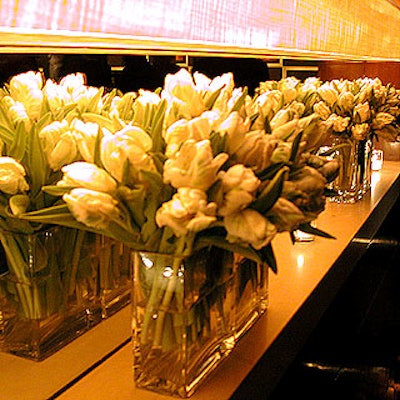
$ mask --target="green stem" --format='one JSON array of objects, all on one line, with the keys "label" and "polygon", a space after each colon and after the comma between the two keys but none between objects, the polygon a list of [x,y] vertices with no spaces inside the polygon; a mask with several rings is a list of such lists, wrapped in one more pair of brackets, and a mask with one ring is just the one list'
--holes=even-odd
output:
[{"label": "green stem", "polygon": [[68,290],[66,290],[67,295],[69,296],[73,294],[76,288],[76,281],[77,271],[81,257],[81,250],[82,246],[86,233],[85,231],[81,230],[76,230],[76,237],[75,242],[73,248],[73,255],[71,265],[71,269],[69,281],[67,282],[68,286]]},{"label": "green stem", "polygon": [[[141,336],[141,343],[145,344],[149,341],[149,337],[148,333],[153,316],[159,305],[162,299],[163,294],[164,290],[164,279],[160,271],[161,271],[165,268],[161,264],[161,268],[157,259],[158,255],[153,259],[154,263],[153,267],[155,271],[154,272],[154,280],[151,289],[150,295],[145,308],[143,319],[142,329]],[[140,257],[137,253],[134,257]],[[142,261],[137,260],[137,264]],[[159,257],[163,258],[164,254]]]},{"label": "green stem", "polygon": [[178,240],[176,251],[173,262],[171,275],[168,279],[168,283],[159,309],[154,336],[153,347],[157,347],[161,346],[162,340],[166,313],[169,309],[172,297],[178,291],[181,295],[178,302],[177,307],[179,311],[183,311],[183,300],[184,302],[183,289],[184,282],[182,279],[179,283],[178,276],[178,272],[185,254],[190,254],[192,246],[186,247],[188,243],[192,243],[191,236],[189,237],[183,237]]},{"label": "green stem", "polygon": [[173,269],[171,275],[168,279],[168,283],[158,312],[154,336],[153,347],[157,347],[161,346],[162,339],[164,327],[164,323],[166,312],[169,308],[170,303],[173,295],[175,291],[178,278],[178,271],[181,265],[182,261],[181,257],[174,257],[172,268]]},{"label": "green stem", "polygon": [[111,258],[109,238],[99,235],[96,237],[96,241],[99,247],[97,254],[101,255],[99,259],[99,270],[100,290],[102,291],[108,289],[110,285],[109,267],[110,263],[110,256]]},{"label": "green stem", "polygon": [[15,284],[23,315],[28,318],[32,318],[34,315],[34,304],[29,280],[24,273],[25,265],[26,263],[24,258],[21,253],[20,247],[17,243],[12,233],[4,233],[0,230],[0,237],[7,259],[8,266],[11,273],[16,277],[16,284]]}]

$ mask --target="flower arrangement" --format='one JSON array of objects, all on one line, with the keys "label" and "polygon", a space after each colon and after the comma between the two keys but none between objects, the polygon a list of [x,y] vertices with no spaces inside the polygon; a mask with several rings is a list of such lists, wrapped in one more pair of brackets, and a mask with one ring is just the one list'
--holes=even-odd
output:
[{"label": "flower arrangement", "polygon": [[[49,224],[17,218],[20,214],[46,209],[53,206],[59,199],[42,191],[43,186],[56,184],[62,177],[61,167],[66,163],[89,157],[98,132],[93,130],[93,125],[83,122],[82,116],[92,113],[98,113],[103,105],[103,89],[85,86],[83,74],[68,75],[57,84],[50,80],[45,81],[39,72],[30,71],[13,77],[0,92],[0,237],[6,260],[0,269],[10,278],[2,289],[2,295],[11,293],[21,316],[26,319],[41,320],[64,309],[69,296],[78,290],[79,280],[86,281],[89,286],[94,286],[91,271],[87,262],[85,267],[77,265],[85,255],[83,247],[85,232],[74,229],[62,229],[63,244],[56,241],[60,230]],[[67,251],[61,251],[65,246],[69,247]],[[58,259],[52,254],[57,251]],[[46,247],[50,241],[52,248]]]},{"label": "flower arrangement", "polygon": [[[5,229],[15,225],[25,232],[33,232],[52,225],[68,227],[79,236],[88,231],[115,239],[142,253],[173,256],[170,274],[174,278],[166,285],[163,278],[157,280],[149,269],[145,274],[148,297],[141,340],[157,352],[159,348],[178,342],[178,326],[188,333],[189,323],[174,322],[173,329],[166,311],[172,303],[179,310],[184,310],[183,283],[178,279],[182,259],[212,248],[222,248],[277,271],[272,242],[277,233],[299,229],[326,237],[330,235],[310,225],[325,208],[326,184],[337,176],[338,162],[315,154],[330,132],[330,127],[312,107],[317,97],[310,84],[301,87],[294,79],[262,90],[252,99],[246,89],[235,87],[233,74],[228,73],[211,80],[204,75],[183,69],[173,75],[167,75],[164,87],[159,91],[120,94],[115,90],[105,94],[102,88],[87,88],[80,74],[67,76],[58,84],[49,80],[44,83],[40,75],[31,72],[14,77],[2,94],[2,125],[0,133],[5,144],[2,154],[12,158],[13,169],[8,164],[5,169],[9,184],[19,182],[10,193],[4,192],[2,214]],[[194,338],[212,317],[208,307],[197,305],[189,326]],[[155,336],[151,336],[153,310],[158,310],[159,317],[155,323]],[[18,179],[10,179],[13,170],[19,173]],[[258,271],[247,264],[247,271]],[[79,252],[78,239],[73,249]]]},{"label": "flower arrangement", "polygon": [[[120,94],[116,91],[100,95],[98,90],[86,105],[61,103],[52,111],[55,116],[37,130],[48,167],[58,176],[51,182],[42,182],[41,193],[51,201],[43,207],[7,208],[8,217],[31,224],[59,225],[105,235],[129,245],[143,262],[136,279],[141,284],[136,289],[144,294],[139,343],[140,365],[149,371],[161,371],[163,378],[170,382],[188,368],[179,368],[183,359],[176,347],[188,340],[186,349],[201,349],[204,342],[214,350],[218,332],[222,335],[222,341],[239,328],[237,319],[232,323],[225,321],[215,328],[215,314],[223,316],[226,301],[237,302],[226,290],[224,281],[235,263],[240,263],[240,296],[244,296],[246,282],[266,276],[265,269],[269,267],[276,272],[277,266],[272,246],[273,239],[280,232],[292,232],[297,229],[328,237],[332,236],[310,225],[325,208],[327,183],[334,179],[338,171],[338,162],[315,154],[329,133],[329,127],[312,106],[315,96],[305,87],[300,96],[295,88],[278,87],[261,91],[252,99],[245,89],[235,87],[233,74],[228,73],[211,80],[204,75],[183,69],[175,74],[166,76],[164,87],[155,92],[141,90],[137,93]],[[227,250],[252,262],[233,261],[229,256],[228,268],[215,261],[215,248]],[[183,280],[182,261],[193,272],[193,284],[189,298],[185,297],[188,283]],[[206,350],[194,351],[196,362],[189,368],[197,371],[203,357],[209,359]],[[206,255],[208,267],[195,262],[199,254]],[[148,383],[147,377],[138,374],[138,382]],[[56,92],[63,86],[48,82]],[[209,293],[203,301],[200,295]],[[241,323],[248,325],[244,316]],[[164,255],[172,256],[165,261]]]},{"label": "flower arrangement", "polygon": [[[243,88],[235,88],[232,73],[225,74],[212,80],[201,74],[191,74],[183,69],[174,75],[167,75],[164,87],[159,93],[144,91],[119,96],[114,92],[103,97],[101,112],[81,112],[81,120],[66,118],[48,124],[41,132],[62,136],[61,132],[84,125],[91,129],[91,152],[81,160],[71,162],[64,157],[61,179],[52,185],[43,184],[42,192],[53,199],[54,205],[37,210],[18,211],[17,219],[52,224],[60,224],[100,232],[128,243],[136,250],[175,254],[190,254],[196,248],[212,244],[240,252],[253,259],[266,262],[275,270],[271,241],[278,232],[289,231],[299,228],[311,230],[310,224],[325,207],[324,187],[337,171],[336,163],[315,155],[312,151],[318,148],[328,131],[319,114],[314,112],[302,118],[306,104],[289,100],[286,90],[270,91],[251,99]],[[82,141],[88,147],[87,137]]]},{"label": "flower arrangement", "polygon": [[261,84],[260,90],[266,93],[278,88],[284,89],[289,103],[283,107],[291,110],[296,101],[300,100],[302,107],[297,107],[305,116],[313,112],[318,113],[326,129],[330,134],[325,144],[331,147],[320,154],[336,157],[340,163],[340,172],[338,178],[329,186],[332,190],[332,200],[339,202],[353,202],[361,198],[370,187],[370,162],[374,142],[380,139],[388,141],[396,141],[399,137],[399,102],[398,91],[391,85],[384,86],[379,79],[360,78],[352,81],[344,79],[324,82],[317,78],[309,78],[302,82],[294,78],[289,78],[276,82],[266,82]]}]

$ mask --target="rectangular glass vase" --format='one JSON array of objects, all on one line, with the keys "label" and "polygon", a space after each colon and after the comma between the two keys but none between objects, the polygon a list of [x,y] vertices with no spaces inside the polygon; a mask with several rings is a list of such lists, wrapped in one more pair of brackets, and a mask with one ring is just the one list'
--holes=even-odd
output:
[{"label": "rectangular glass vase", "polygon": [[213,247],[208,247],[186,258],[152,253],[135,253],[134,265],[133,316],[134,378],[137,387],[168,395],[184,398],[189,397],[212,372],[231,352],[240,338],[248,331],[268,307],[268,266],[259,264],[228,251]]},{"label": "rectangular glass vase", "polygon": [[123,246],[120,242],[95,234],[75,229],[58,226],[30,234],[0,231],[0,350],[37,361],[45,359],[117,311],[130,302],[131,279],[131,251]]},{"label": "rectangular glass vase", "polygon": [[123,243],[112,238],[97,234],[86,232],[84,243],[86,251],[90,259],[95,296],[91,311],[93,319],[99,321],[108,318],[126,306],[131,303],[132,277],[132,251]]}]

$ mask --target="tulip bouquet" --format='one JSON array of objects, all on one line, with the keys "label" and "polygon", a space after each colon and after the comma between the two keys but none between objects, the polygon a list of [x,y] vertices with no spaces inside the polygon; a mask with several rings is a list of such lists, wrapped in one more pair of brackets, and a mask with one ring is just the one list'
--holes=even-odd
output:
[{"label": "tulip bouquet", "polygon": [[[138,252],[174,255],[170,274],[177,278],[168,284],[154,278],[151,270],[142,269],[149,287],[141,340],[155,350],[176,338],[177,323],[171,326],[165,313],[171,304],[184,304],[181,284],[178,278],[181,259],[205,250],[212,246],[232,251],[258,263],[267,264],[275,272],[277,268],[271,243],[277,233],[299,229],[330,237],[310,224],[325,207],[325,185],[337,175],[338,163],[316,155],[315,151],[330,131],[320,115],[312,110],[312,95],[304,90],[301,99],[295,98],[282,88],[267,90],[252,99],[245,89],[235,87],[233,74],[228,73],[213,79],[183,69],[175,74],[166,76],[164,87],[158,92],[144,91],[119,95],[116,91],[95,97],[90,110],[73,110],[73,117],[67,114],[39,129],[44,139],[44,150],[50,155],[55,169],[62,168],[59,181],[42,182],[41,194],[50,198],[53,204],[35,210],[26,208],[13,214],[18,220],[33,223],[62,225],[103,234],[123,242]],[[206,311],[197,309],[191,323],[192,327],[204,326]],[[155,311],[161,315],[156,321],[151,317]],[[76,131],[83,134],[76,143]],[[153,323],[156,334],[150,338]],[[70,141],[71,130],[75,139]]]},{"label": "tulip bouquet", "polygon": [[[53,241],[59,234],[57,228],[45,223],[25,220],[17,217],[21,214],[43,210],[53,206],[59,199],[44,192],[41,187],[55,184],[63,177],[60,167],[67,163],[87,157],[97,137],[97,131],[93,131],[93,126],[82,119],[86,114],[99,113],[103,106],[103,89],[85,86],[82,74],[68,75],[58,84],[50,80],[45,81],[40,73],[31,71],[13,77],[0,92],[0,237],[4,258],[1,269],[7,279],[2,282],[2,295],[12,294],[13,300],[21,316],[26,319],[39,320],[46,318],[56,312],[64,309],[66,300],[76,289],[78,275],[90,285],[91,275],[89,266],[76,269],[83,254],[82,244],[85,231],[62,228],[62,243]],[[49,241],[53,247],[47,248]]]},{"label": "tulip bouquet", "polygon": [[[311,229],[308,225],[324,208],[324,187],[337,171],[337,163],[315,155],[312,150],[318,147],[329,132],[319,113],[313,112],[303,118],[304,103],[292,101],[284,108],[275,106],[283,103],[286,93],[280,90],[270,91],[251,99],[244,88],[235,88],[232,74],[228,73],[214,79],[182,69],[174,75],[167,75],[164,87],[159,93],[144,91],[118,96],[115,92],[104,96],[103,102],[108,104],[98,113],[81,113],[82,121],[73,120],[74,125],[84,124],[93,126],[92,151],[89,157],[71,163],[64,157],[62,169],[62,178],[53,185],[42,185],[42,192],[54,200],[54,206],[18,213],[19,220],[77,227],[105,234],[124,241],[136,250],[175,254],[189,254],[198,247],[213,244],[236,250],[258,261],[268,261],[274,269],[275,263],[271,258],[271,241],[277,232],[290,231],[299,227]],[[64,121],[48,124],[42,131],[55,132]],[[303,180],[309,178],[313,184],[307,185]]]},{"label": "tulip bouquet", "polygon": [[319,113],[332,130],[332,148],[329,152],[342,160],[340,175],[333,186],[338,193],[337,201],[352,202],[361,197],[370,187],[370,162],[374,140],[382,139],[391,141],[395,141],[399,134],[398,117],[399,110],[398,93],[391,85],[383,86],[379,79],[360,78],[352,81],[344,79],[321,83],[317,89],[320,100],[313,105],[314,110]]}]

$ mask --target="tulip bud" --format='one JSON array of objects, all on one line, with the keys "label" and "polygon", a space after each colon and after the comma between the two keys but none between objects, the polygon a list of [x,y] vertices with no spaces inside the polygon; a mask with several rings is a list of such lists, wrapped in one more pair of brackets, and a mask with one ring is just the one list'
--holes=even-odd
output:
[{"label": "tulip bud", "polygon": [[278,141],[274,136],[265,134],[265,132],[260,130],[249,132],[246,134],[242,144],[238,149],[234,155],[236,160],[240,163],[252,168],[256,171],[261,171],[268,167],[271,163],[272,154],[278,145]]},{"label": "tulip bud", "polygon": [[101,159],[105,168],[118,182],[122,182],[126,161],[129,160],[131,169],[129,178],[134,182],[141,179],[137,172],[142,170],[151,171],[156,170],[153,160],[149,154],[148,154],[152,148],[152,140],[150,136],[140,128],[136,126],[128,125],[113,135],[108,135],[103,138],[101,145]]},{"label": "tulip bud", "polygon": [[302,211],[293,203],[285,198],[280,197],[269,211],[266,215],[271,222],[277,227],[278,232],[288,231],[291,232],[297,229],[300,224],[306,221],[306,219]]},{"label": "tulip bud", "polygon": [[171,228],[177,237],[187,234],[189,231],[194,232],[198,232],[207,228],[216,220],[215,214],[216,208],[215,203],[208,203],[206,193],[200,189],[183,188],[179,188],[177,192],[170,201],[163,203],[156,213],[156,222],[159,227],[167,226]]},{"label": "tulip bud", "polygon": [[371,115],[370,106],[368,102],[366,102],[361,104],[357,104],[354,109],[353,116],[355,122],[358,123],[362,123],[367,122],[370,118]]},{"label": "tulip bud", "polygon": [[16,101],[11,97],[9,96],[4,96],[1,100],[5,106],[8,114],[13,124],[16,125],[18,122],[23,121],[26,131],[29,132],[32,126],[32,123],[26,111],[25,107],[22,102]]},{"label": "tulip bud", "polygon": [[240,116],[238,112],[232,112],[219,126],[217,129],[218,132],[226,134],[228,138],[226,144],[228,153],[233,154],[241,147],[245,139],[245,134],[249,131],[250,127],[250,120],[245,120]]},{"label": "tulip bud", "polygon": [[13,99],[22,103],[30,119],[35,120],[39,119],[41,111],[43,99],[43,95],[42,88],[43,84],[40,72],[27,71],[28,72],[17,75],[11,78],[9,85],[10,89],[10,94]]},{"label": "tulip bud", "polygon": [[294,77],[286,77],[288,78],[281,79],[278,83],[278,88],[281,92],[283,96],[284,100],[284,104],[288,104],[295,100],[297,96],[297,91],[296,87],[300,84],[300,80]]},{"label": "tulip bud", "polygon": [[111,193],[115,192],[117,185],[116,181],[104,170],[98,167],[94,164],[78,161],[63,167],[62,171],[64,175],[61,181],[57,182],[57,186],[70,187],[80,187],[101,192]]},{"label": "tulip bud", "polygon": [[198,141],[209,139],[211,131],[211,122],[208,114],[203,113],[200,117],[194,118],[188,121],[184,119],[181,119],[172,124],[164,133],[164,139],[167,145],[166,153],[167,157],[173,157],[182,145],[182,143],[190,139]]},{"label": "tulip bud", "polygon": [[220,153],[214,159],[209,141],[205,140],[198,142],[191,140],[187,140],[182,146],[175,158],[167,160],[164,165],[164,183],[170,183],[174,188],[188,187],[206,190],[216,181],[218,171],[230,156],[224,153]]},{"label": "tulip bud", "polygon": [[69,164],[75,160],[78,155],[78,150],[74,135],[72,133],[66,120],[60,121],[56,121],[44,127],[39,133],[39,137],[41,140],[43,150],[46,155],[48,163],[51,169],[58,170],[64,165]]},{"label": "tulip bud", "polygon": [[352,134],[352,137],[356,140],[365,140],[370,130],[370,127],[368,123],[363,123],[361,124],[357,124],[352,126],[351,130]]},{"label": "tulip bud", "polygon": [[333,88],[329,82],[326,82],[317,89],[317,91],[321,98],[331,107],[334,105],[336,101],[337,101],[338,95],[337,91]]},{"label": "tulip bud", "polygon": [[321,101],[314,104],[313,109],[315,113],[318,113],[323,120],[327,120],[331,114],[331,110],[330,108],[325,102]]},{"label": "tulip bud", "polygon": [[274,129],[273,128],[272,135],[277,139],[284,140],[288,140],[291,138],[295,137],[301,130],[301,128],[299,124],[299,119],[296,118],[292,120]]},{"label": "tulip bud", "polygon": [[320,212],[324,209],[325,203],[324,189],[327,182],[326,178],[314,168],[307,166],[305,166],[292,175],[290,181],[285,181],[282,193],[282,197],[286,198],[295,204],[303,213],[308,212]]},{"label": "tulip bud", "polygon": [[332,114],[328,119],[326,122],[332,127],[333,131],[340,133],[346,131],[350,123],[350,117],[342,117],[335,114]]},{"label": "tulip bud", "polygon": [[136,99],[133,104],[133,122],[141,127],[145,127],[146,123],[146,118],[148,118],[148,114],[154,113],[155,107],[162,101],[159,95],[150,91],[139,89],[139,95]]},{"label": "tulip bud", "polygon": [[354,105],[355,98],[353,94],[348,91],[346,91],[341,93],[340,94],[337,101],[338,108],[339,106],[343,114],[351,111],[353,109]]},{"label": "tulip bud", "polygon": [[200,91],[196,87],[194,83],[191,75],[186,69],[182,68],[175,74],[167,74],[165,80],[164,91],[171,96],[175,97],[187,105],[190,116],[193,117],[199,116],[205,109],[205,105]]},{"label": "tulip bud", "polygon": [[70,95],[67,91],[66,88],[53,82],[52,80],[48,79],[43,89],[43,91],[47,99],[48,104],[51,110],[51,111],[55,112],[59,109],[64,106],[72,103],[72,99]]},{"label": "tulip bud", "polygon": [[288,109],[280,109],[275,115],[270,122],[270,124],[272,131],[293,120],[295,116],[295,114],[292,110]]},{"label": "tulip bud", "polygon": [[256,211],[251,209],[244,209],[243,211],[227,215],[224,219],[224,225],[227,231],[227,240],[232,243],[249,244],[253,247],[258,250],[268,245],[275,236],[277,232],[277,228],[266,218]]},{"label": "tulip bud", "polygon": [[226,216],[236,212],[245,208],[254,200],[254,195],[261,183],[261,182],[250,168],[247,168],[240,164],[236,164],[229,168],[226,172],[221,171],[219,175],[221,182],[222,200],[220,204],[218,204],[218,214],[222,216]]},{"label": "tulip bud", "polygon": [[107,193],[81,188],[71,189],[71,192],[63,195],[63,199],[67,205],[70,211],[76,220],[92,228],[106,231],[111,221],[117,221],[121,218],[117,200]]},{"label": "tulip bud", "polygon": [[22,193],[29,190],[29,186],[25,179],[26,172],[23,166],[14,159],[10,157],[4,156],[0,158],[0,191],[1,191],[7,194],[14,195],[18,193]]},{"label": "tulip bud", "polygon": [[384,112],[378,112],[375,116],[373,120],[371,125],[372,129],[381,129],[386,125],[388,125],[394,122],[395,118],[394,116],[388,113]]}]

